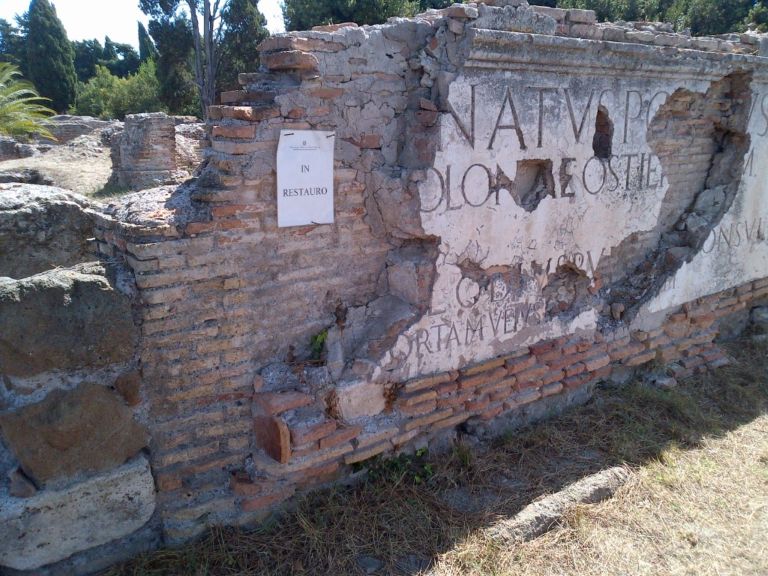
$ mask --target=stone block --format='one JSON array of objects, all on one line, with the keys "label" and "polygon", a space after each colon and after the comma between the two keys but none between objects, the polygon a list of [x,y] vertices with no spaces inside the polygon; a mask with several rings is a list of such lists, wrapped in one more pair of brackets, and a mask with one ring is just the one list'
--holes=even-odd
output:
[{"label": "stone block", "polygon": [[284,70],[317,70],[319,63],[317,57],[313,54],[296,50],[283,51],[271,53],[262,55],[262,62],[268,69],[277,71]]},{"label": "stone block", "polygon": [[240,139],[251,139],[255,137],[256,127],[253,125],[220,125],[213,127],[212,134],[214,138],[218,137]]},{"label": "stone block", "polygon": [[126,407],[119,395],[106,387],[95,384],[83,384],[72,391],[54,391],[41,402],[0,416],[0,429],[6,443],[19,461],[24,472],[39,485],[55,480],[82,473],[93,474],[122,464],[147,445],[149,437],[143,427],[133,420],[131,411]]},{"label": "stone block", "polygon": [[569,22],[576,23],[589,24],[593,24],[597,21],[595,12],[591,10],[573,9],[569,9],[567,12],[567,18]]},{"label": "stone block", "polygon": [[172,182],[176,168],[176,131],[174,118],[163,113],[128,114],[125,119],[124,131],[113,139],[112,146],[113,183],[131,190],[142,190]]},{"label": "stone block", "polygon": [[94,215],[92,211],[96,206],[87,198],[59,188],[26,184],[0,184],[0,277],[23,278],[58,267],[66,267],[92,260],[94,255],[88,240],[94,236]]},{"label": "stone block", "polygon": [[79,265],[69,269],[56,269],[21,280],[0,284],[0,372],[10,376],[26,377],[48,371],[101,367],[130,360],[133,356],[138,335],[132,319],[131,300],[115,288],[116,281],[109,278],[107,268],[97,263]]},{"label": "stone block", "polygon": [[0,500],[0,566],[17,570],[33,570],[64,559],[74,554],[132,534],[149,521],[155,510],[155,492],[153,479],[147,459],[141,455],[133,461],[110,471],[60,490],[44,490],[29,498],[22,499],[9,497]]},{"label": "stone block", "polygon": [[364,381],[357,381],[337,388],[338,401],[338,405],[342,418],[347,421],[362,417],[370,417],[382,413],[386,407],[386,400],[384,394],[384,387],[380,384]]},{"label": "stone block", "polygon": [[474,19],[478,17],[478,11],[476,7],[463,4],[455,4],[448,7],[443,10],[443,14],[451,18],[466,19]]},{"label": "stone block", "polygon": [[565,19],[568,11],[560,8],[556,8],[545,6],[533,6],[534,11],[540,14],[554,18],[558,22],[563,22]]}]

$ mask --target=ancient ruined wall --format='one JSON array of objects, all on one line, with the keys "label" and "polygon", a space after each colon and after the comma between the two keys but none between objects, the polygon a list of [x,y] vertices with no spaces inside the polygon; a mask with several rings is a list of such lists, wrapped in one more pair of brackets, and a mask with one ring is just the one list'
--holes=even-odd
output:
[{"label": "ancient ruined wall", "polygon": [[176,138],[174,118],[163,113],[144,113],[126,115],[123,132],[113,136],[111,156],[113,165],[112,183],[116,186],[132,190],[140,190],[172,182],[176,168]]},{"label": "ancient ruined wall", "polygon": [[[148,428],[158,511],[167,543],[186,540],[212,524],[250,522],[299,491],[349,474],[352,464],[420,444],[438,446],[461,429],[500,428],[586,398],[597,381],[623,378],[635,368],[656,361],[678,376],[724,361],[713,342],[725,319],[768,297],[763,209],[767,177],[761,164],[768,132],[767,63],[756,35],[693,39],[669,33],[663,25],[595,25],[593,12],[536,8],[508,0],[504,6],[462,5],[375,27],[338,26],[274,37],[261,46],[262,73],[241,75],[242,90],[222,94],[222,105],[210,109],[208,164],[196,183],[135,194],[113,207],[96,232],[103,255],[125,261],[134,273],[140,301],[141,408]],[[276,152],[280,129],[335,131],[335,224],[277,229]]]},{"label": "ancient ruined wall", "polygon": [[[151,522],[155,511],[155,489],[149,461],[144,452],[150,438],[142,422],[138,349],[139,333],[133,306],[136,293],[132,272],[118,263],[94,254],[93,234],[99,220],[108,221],[100,206],[81,196],[54,187],[3,183],[0,187],[0,423],[0,569],[34,570],[63,561],[56,573],[75,573],[104,566],[130,553],[159,543],[158,522]],[[129,538],[133,546],[109,545],[112,540]],[[79,553],[91,554],[69,562],[68,558]]]}]

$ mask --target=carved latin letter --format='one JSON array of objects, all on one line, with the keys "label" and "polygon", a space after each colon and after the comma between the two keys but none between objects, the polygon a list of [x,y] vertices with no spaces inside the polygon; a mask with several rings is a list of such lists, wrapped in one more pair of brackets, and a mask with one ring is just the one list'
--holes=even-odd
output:
[{"label": "carved latin letter", "polygon": [[[517,135],[521,149],[526,151],[527,147],[524,140],[524,135],[519,125],[519,121],[510,88],[507,88],[506,94],[500,110],[488,148],[489,150],[493,148],[494,142],[499,130],[508,129],[513,129]],[[501,124],[502,118],[508,102],[514,123],[505,125]]]}]

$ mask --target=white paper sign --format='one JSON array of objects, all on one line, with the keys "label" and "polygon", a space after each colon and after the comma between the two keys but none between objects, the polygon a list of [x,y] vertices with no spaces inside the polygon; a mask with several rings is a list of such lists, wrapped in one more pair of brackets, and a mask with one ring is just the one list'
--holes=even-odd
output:
[{"label": "white paper sign", "polygon": [[285,227],[315,224],[330,224],[334,222],[334,201],[333,178],[335,133],[326,131],[288,130],[281,130],[277,156],[277,193],[278,227]]}]

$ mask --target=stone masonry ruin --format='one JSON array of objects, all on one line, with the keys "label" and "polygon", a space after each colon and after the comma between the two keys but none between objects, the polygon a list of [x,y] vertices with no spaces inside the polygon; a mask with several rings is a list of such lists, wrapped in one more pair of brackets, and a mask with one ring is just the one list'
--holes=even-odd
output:
[{"label": "stone masonry ruin", "polygon": [[119,189],[140,190],[181,181],[188,175],[183,171],[187,168],[191,173],[200,160],[200,142],[203,138],[203,134],[197,134],[196,125],[184,121],[187,117],[175,117],[160,113],[127,114],[123,130],[111,137],[111,156],[113,168],[111,184]]},{"label": "stone masonry ruin", "polygon": [[[587,400],[599,382],[621,383],[650,365],[678,378],[727,362],[714,340],[746,322],[752,309],[768,302],[768,55],[768,37],[750,34],[694,39],[654,23],[598,24],[593,12],[529,6],[521,0],[500,0],[446,8],[368,28],[345,24],[270,37],[260,46],[262,71],[240,74],[241,91],[225,92],[209,112],[207,158],[196,179],[116,198],[106,207],[60,190],[52,197],[35,185],[0,184],[0,567],[54,574],[93,570],[139,550],[188,542],[213,525],[249,525],[263,520],[297,494],[351,476],[353,465],[414,448],[445,449],[458,434],[491,435]],[[276,151],[281,129],[335,132],[335,224],[277,228]],[[11,257],[13,243],[37,245],[34,261]],[[149,154],[151,169],[166,159]]]}]

